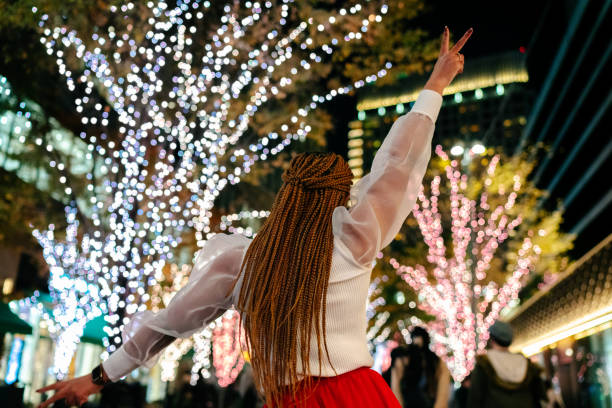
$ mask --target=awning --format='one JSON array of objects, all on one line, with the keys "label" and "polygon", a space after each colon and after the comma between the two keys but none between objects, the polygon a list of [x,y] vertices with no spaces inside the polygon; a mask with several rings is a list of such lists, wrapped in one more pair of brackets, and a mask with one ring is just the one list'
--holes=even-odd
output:
[{"label": "awning", "polygon": [[10,310],[9,305],[5,303],[0,301],[0,333],[32,334],[32,327],[25,321],[20,318]]},{"label": "awning", "polygon": [[104,327],[108,324],[104,319],[104,315],[100,315],[86,323],[83,331],[83,335],[81,338],[81,342],[89,343],[104,346],[103,340],[106,336],[106,333],[104,331]]},{"label": "awning", "polygon": [[571,265],[552,286],[530,298],[508,319],[514,330],[514,340],[510,351],[521,352],[528,356],[536,354],[549,347],[555,347],[556,343],[567,338],[578,338],[612,326],[612,275],[610,266],[612,262],[612,234],[611,234],[580,259]]}]

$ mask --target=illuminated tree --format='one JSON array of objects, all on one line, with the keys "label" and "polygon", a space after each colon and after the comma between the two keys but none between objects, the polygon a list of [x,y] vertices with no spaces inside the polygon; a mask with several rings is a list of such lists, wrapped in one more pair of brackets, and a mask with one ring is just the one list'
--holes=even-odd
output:
[{"label": "illuminated tree", "polygon": [[[79,208],[92,220],[87,232],[100,250],[100,293],[107,305],[113,334],[107,348],[112,352],[121,342],[119,331],[133,313],[144,309],[149,299],[148,288],[155,283],[155,272],[173,259],[179,242],[193,230],[199,247],[214,234],[210,221],[214,201],[226,186],[238,183],[257,161],[266,160],[284,150],[293,140],[318,139],[329,126],[327,117],[317,109],[319,105],[387,75],[394,63],[402,63],[425,33],[417,31],[393,37],[400,47],[390,47],[389,29],[377,29],[390,8],[383,2],[356,3],[339,10],[333,7],[313,8],[310,3],[286,0],[282,2],[231,2],[226,4],[204,1],[99,3],[84,21],[68,9],[64,17],[33,6],[31,11],[40,18],[40,42],[54,61],[72,99],[72,108],[81,123],[72,129],[87,145],[96,165],[86,174],[90,184]],[[414,2],[415,8],[403,7],[390,17],[391,21],[416,15],[419,2]],[[371,51],[378,46],[381,52],[374,60],[362,61],[365,50]],[[413,58],[412,70],[423,61]]]},{"label": "illuminated tree", "polygon": [[219,385],[223,387],[227,386],[235,381],[244,364],[244,360],[242,356],[241,333],[242,333],[239,314],[237,311],[228,311],[217,321],[213,330],[212,346],[213,354],[213,364],[215,368],[215,374],[218,380]]},{"label": "illuminated tree", "polygon": [[[537,201],[543,195],[527,179],[534,165],[518,158],[508,160],[501,164],[499,155],[481,157],[472,153],[472,160],[462,168],[458,160],[450,160],[439,145],[427,176],[426,188],[422,189],[413,212],[414,218],[409,220],[410,231],[402,231],[402,239],[391,246],[389,263],[418,296],[418,308],[435,318],[427,324],[432,336],[434,351],[446,360],[454,377],[460,380],[472,370],[476,353],[485,348],[488,337],[488,329],[507,306],[516,305],[521,287],[536,275],[554,274],[563,268],[568,260],[562,254],[571,248],[573,237],[560,232],[561,214],[535,210]],[[422,240],[422,244],[411,244],[410,240]]]},{"label": "illuminated tree", "polygon": [[[54,301],[53,307],[50,313],[43,316],[47,324],[51,337],[55,343],[53,370],[57,378],[61,379],[66,376],[77,345],[80,341],[86,323],[104,312],[105,306],[101,301],[100,291],[96,280],[99,267],[95,245],[87,236],[78,238],[78,222],[75,208],[66,207],[66,218],[68,223],[65,240],[56,241],[53,224],[45,231],[34,230],[33,234],[43,248],[43,255],[48,266],[50,276],[49,283],[50,293]],[[35,298],[33,304],[38,303]]]}]

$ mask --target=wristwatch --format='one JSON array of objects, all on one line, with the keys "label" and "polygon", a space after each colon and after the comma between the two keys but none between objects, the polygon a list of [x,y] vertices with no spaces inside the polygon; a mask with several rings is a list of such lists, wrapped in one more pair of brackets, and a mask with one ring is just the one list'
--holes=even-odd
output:
[{"label": "wristwatch", "polygon": [[101,385],[103,386],[109,383],[111,381],[104,378],[103,370],[101,364],[100,364],[94,368],[91,373],[92,378],[92,382],[97,385]]}]

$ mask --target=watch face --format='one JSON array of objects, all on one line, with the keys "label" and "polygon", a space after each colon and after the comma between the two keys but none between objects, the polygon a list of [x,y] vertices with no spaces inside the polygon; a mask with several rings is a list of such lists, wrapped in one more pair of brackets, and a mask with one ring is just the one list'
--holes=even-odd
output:
[{"label": "watch face", "polygon": [[92,381],[97,385],[102,385],[103,383],[103,378],[101,374],[102,374],[100,366],[98,366],[94,368],[91,374],[92,374]]}]

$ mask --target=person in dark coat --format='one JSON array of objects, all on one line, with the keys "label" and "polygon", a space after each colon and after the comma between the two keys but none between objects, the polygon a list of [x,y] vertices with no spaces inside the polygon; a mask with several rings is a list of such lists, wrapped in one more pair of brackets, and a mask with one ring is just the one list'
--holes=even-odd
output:
[{"label": "person in dark coat", "polygon": [[450,375],[445,363],[429,349],[430,338],[426,330],[420,327],[415,327],[411,332],[412,343],[405,347],[399,347],[392,351],[391,356],[392,362],[387,378],[395,395],[402,407],[419,408],[447,408],[450,388]]},{"label": "person in dark coat", "polygon": [[541,402],[547,400],[542,373],[542,369],[521,354],[509,352],[509,347],[512,343],[513,333],[510,324],[498,321],[493,324],[489,330],[490,337],[489,348],[485,354],[477,357],[476,365],[471,375],[471,384],[468,396],[468,408],[532,408],[541,407]]}]

